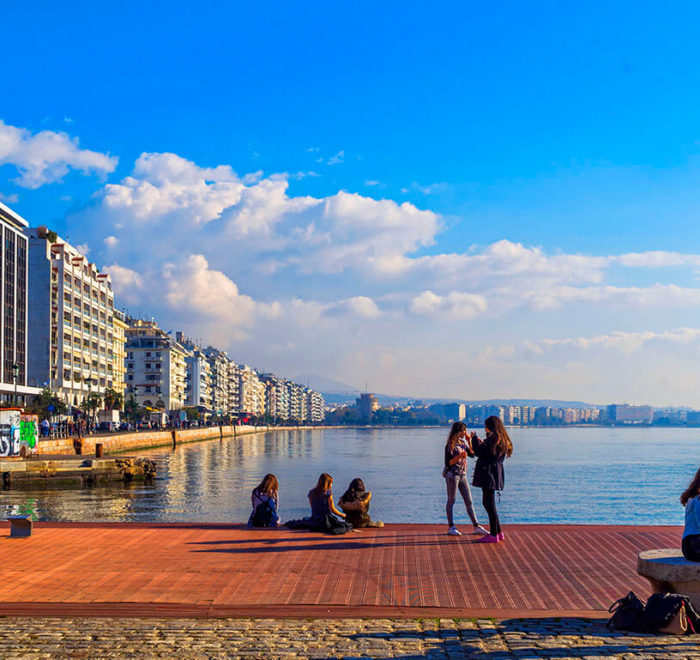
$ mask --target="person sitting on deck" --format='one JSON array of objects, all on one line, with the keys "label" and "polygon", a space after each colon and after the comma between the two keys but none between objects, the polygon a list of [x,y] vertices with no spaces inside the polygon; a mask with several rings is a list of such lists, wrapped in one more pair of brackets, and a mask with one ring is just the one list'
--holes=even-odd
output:
[{"label": "person sitting on deck", "polygon": [[370,527],[383,527],[384,523],[380,521],[372,521],[368,513],[372,494],[371,492],[365,490],[365,486],[363,480],[359,478],[355,478],[351,482],[347,490],[340,498],[338,503],[340,507],[346,514],[346,521],[352,524],[353,528]]},{"label": "person sitting on deck", "polygon": [[690,561],[696,562],[700,562],[700,468],[688,487],[682,494],[680,498],[680,502],[685,508],[685,523],[682,541],[682,552],[684,557]]},{"label": "person sitting on deck", "polygon": [[256,488],[252,491],[251,495],[252,511],[248,523],[248,527],[274,527],[280,525],[281,519],[278,514],[279,496],[279,486],[277,478],[272,474],[267,474]]},{"label": "person sitting on deck", "polygon": [[352,525],[345,520],[346,516],[335,507],[333,500],[332,487],[333,479],[328,473],[322,473],[319,478],[316,487],[309,491],[308,496],[312,512],[311,530],[334,535],[344,534],[352,530]]}]

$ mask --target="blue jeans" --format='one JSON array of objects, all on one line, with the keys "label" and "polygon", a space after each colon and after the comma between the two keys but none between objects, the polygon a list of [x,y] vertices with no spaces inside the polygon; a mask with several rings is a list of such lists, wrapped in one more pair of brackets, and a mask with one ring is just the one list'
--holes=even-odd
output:
[{"label": "blue jeans", "polygon": [[453,515],[453,509],[458,489],[465,503],[467,513],[473,525],[478,525],[478,520],[474,508],[471,494],[467,479],[465,474],[456,474],[449,471],[445,478],[447,491],[446,513],[449,527],[454,526]]}]

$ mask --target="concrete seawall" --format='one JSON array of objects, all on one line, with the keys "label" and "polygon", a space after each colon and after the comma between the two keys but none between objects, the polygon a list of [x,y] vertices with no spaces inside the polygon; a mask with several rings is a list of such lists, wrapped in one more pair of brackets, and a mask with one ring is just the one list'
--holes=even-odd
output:
[{"label": "concrete seawall", "polygon": [[[281,430],[300,430],[317,427],[261,427],[241,425],[243,426],[231,426],[135,432],[100,436],[90,436],[82,438],[82,455],[95,454],[95,444],[102,443],[105,454],[110,454],[148,448],[193,442],[258,433]],[[40,440],[38,444],[38,454],[42,455],[61,454],[75,454],[73,438],[51,440]]]}]

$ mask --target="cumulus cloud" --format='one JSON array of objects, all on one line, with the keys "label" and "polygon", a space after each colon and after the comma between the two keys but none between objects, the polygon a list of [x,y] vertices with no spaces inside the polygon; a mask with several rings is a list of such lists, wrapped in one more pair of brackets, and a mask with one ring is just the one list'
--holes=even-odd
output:
[{"label": "cumulus cloud", "polygon": [[541,354],[545,351],[560,348],[588,351],[599,349],[616,350],[627,354],[635,352],[650,343],[685,345],[697,342],[700,338],[700,328],[677,328],[677,329],[658,332],[651,331],[635,332],[626,332],[620,331],[588,337],[577,337],[554,339],[544,338],[533,342],[529,341],[523,344],[526,348],[536,354]]},{"label": "cumulus cloud", "polygon": [[487,309],[487,301],[483,296],[474,294],[459,292],[451,292],[443,297],[431,291],[425,291],[410,300],[409,309],[413,314],[456,320],[467,320],[483,314]]},{"label": "cumulus cloud", "polygon": [[20,186],[35,189],[47,183],[61,180],[71,169],[89,173],[107,174],[115,170],[118,158],[101,153],[80,148],[78,138],[72,138],[65,133],[43,131],[33,134],[27,129],[9,125],[0,120],[0,165],[9,164],[14,165],[19,173],[19,177],[13,180]]}]

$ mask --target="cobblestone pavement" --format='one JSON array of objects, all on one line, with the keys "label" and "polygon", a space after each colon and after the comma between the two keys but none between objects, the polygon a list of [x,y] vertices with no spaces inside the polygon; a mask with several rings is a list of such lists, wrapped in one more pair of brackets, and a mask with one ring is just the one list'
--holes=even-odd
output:
[{"label": "cobblestone pavement", "polygon": [[485,660],[543,658],[614,658],[636,660],[670,658],[700,658],[700,641],[692,637],[626,635],[607,631],[603,622],[577,619],[514,620],[390,619],[323,619],[303,620],[281,619],[203,619],[15,618],[0,618],[0,658],[183,658],[192,659],[227,658],[448,658],[472,658]]}]

